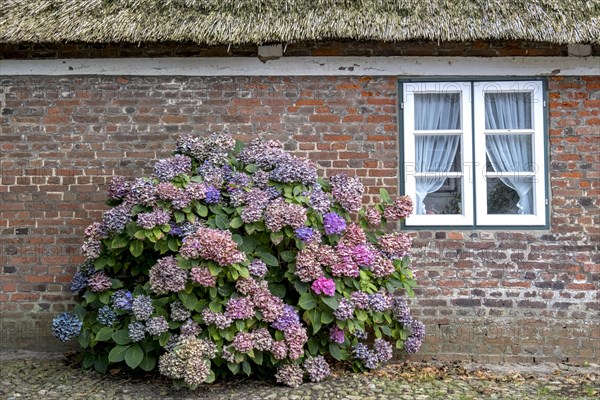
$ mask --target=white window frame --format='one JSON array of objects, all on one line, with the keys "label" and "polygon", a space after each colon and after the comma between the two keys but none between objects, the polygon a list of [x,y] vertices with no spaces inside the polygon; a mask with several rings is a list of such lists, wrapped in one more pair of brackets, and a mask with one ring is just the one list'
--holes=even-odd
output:
[{"label": "white window frame", "polygon": [[[409,195],[416,204],[416,174],[415,134],[434,134],[430,131],[415,131],[414,93],[461,92],[461,115],[462,133],[461,148],[462,173],[448,172],[447,177],[462,177],[461,182],[462,215],[433,214],[429,215],[416,215],[416,206],[412,215],[405,220],[406,227],[456,226],[461,227],[508,227],[512,226],[531,227],[547,227],[547,211],[546,164],[544,92],[543,82],[539,80],[525,81],[473,81],[449,81],[403,82],[401,103],[403,138],[402,154],[403,160],[403,180],[404,194]],[[487,213],[487,195],[486,178],[499,177],[502,173],[486,172],[486,159],[485,136],[492,132],[485,129],[485,111],[484,94],[491,92],[516,92],[532,92],[532,129],[519,133],[532,134],[532,140],[534,171],[519,174],[532,177],[534,182],[533,195],[533,214],[501,214],[493,215]],[[459,132],[438,131],[444,134]],[[518,133],[512,130],[506,130],[506,133]],[[494,130],[496,134],[505,132]]]}]

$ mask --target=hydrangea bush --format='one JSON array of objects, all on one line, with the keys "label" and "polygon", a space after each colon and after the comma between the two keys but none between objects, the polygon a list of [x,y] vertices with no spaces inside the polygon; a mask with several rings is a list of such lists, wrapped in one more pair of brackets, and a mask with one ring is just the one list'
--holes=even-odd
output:
[{"label": "hydrangea bush", "polygon": [[286,385],[297,386],[306,378],[317,383],[331,374],[328,360],[350,360],[355,370],[374,369],[391,359],[395,348],[410,353],[418,351],[425,333],[423,324],[411,318],[409,307],[399,292],[411,295],[415,283],[408,256],[412,240],[406,234],[384,230],[386,223],[405,218],[413,209],[409,197],[392,198],[382,189],[380,202],[374,206],[362,207],[363,186],[358,179],[341,174],[326,179],[318,178],[316,166],[308,160],[290,155],[279,142],[255,140],[244,146],[226,134],[212,134],[202,139],[189,136],[179,138],[174,156],[156,163],[152,177],[129,180],[114,177],[108,191],[110,209],[86,229],[82,250],[87,260],[73,277],[71,288],[80,300],[72,312],[59,315],[53,322],[53,334],[63,342],[78,337],[84,367],[104,372],[111,363],[149,371],[158,368],[160,373],[190,387],[230,374],[269,376]]}]

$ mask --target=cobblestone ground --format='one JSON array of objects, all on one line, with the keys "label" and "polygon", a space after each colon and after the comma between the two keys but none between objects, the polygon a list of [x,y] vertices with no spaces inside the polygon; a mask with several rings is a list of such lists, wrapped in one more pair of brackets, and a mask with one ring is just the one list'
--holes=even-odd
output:
[{"label": "cobblestone ground", "polygon": [[26,356],[0,355],[0,399],[12,400],[21,399],[51,400],[56,399],[100,399],[104,400],[121,399],[226,399],[259,400],[342,399],[354,400],[385,399],[447,399],[451,400],[482,399],[600,399],[600,368],[596,365],[580,368],[556,364],[544,364],[540,366],[419,363],[403,363],[390,365],[376,372],[367,374],[354,374],[338,370],[333,378],[321,383],[307,383],[295,389],[247,379],[205,385],[193,391],[172,389],[168,381],[157,375],[136,376],[115,370],[106,375],[81,370],[68,364],[65,359],[31,354]]}]

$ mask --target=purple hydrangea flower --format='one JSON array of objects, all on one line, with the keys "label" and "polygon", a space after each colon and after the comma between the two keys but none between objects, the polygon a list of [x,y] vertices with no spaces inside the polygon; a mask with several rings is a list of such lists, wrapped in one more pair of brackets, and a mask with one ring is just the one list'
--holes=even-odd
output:
[{"label": "purple hydrangea flower", "polygon": [[170,316],[173,321],[184,321],[190,317],[191,315],[190,311],[179,301],[174,302],[170,304],[171,311]]},{"label": "purple hydrangea flower", "polygon": [[137,214],[137,224],[145,229],[151,229],[155,227],[155,226],[167,224],[169,223],[171,216],[169,212],[162,209],[155,209],[151,212]]},{"label": "purple hydrangea flower", "polygon": [[391,308],[392,304],[389,295],[382,293],[376,293],[369,296],[369,305],[371,310],[375,312],[383,312]]},{"label": "purple hydrangea flower", "polygon": [[413,320],[411,326],[411,336],[412,336],[422,341],[424,339],[425,335],[425,327],[423,323],[421,321],[417,320]]},{"label": "purple hydrangea flower", "polygon": [[340,329],[337,325],[334,325],[330,330],[330,335],[329,337],[332,342],[337,343],[339,344],[344,343],[345,339],[344,331]]},{"label": "purple hydrangea flower", "polygon": [[410,310],[406,301],[406,300],[401,297],[394,297],[392,301],[392,310],[394,319],[399,322],[405,327],[410,326],[412,322],[412,318],[410,314]]},{"label": "purple hydrangea flower", "polygon": [[216,277],[212,275],[209,269],[205,267],[193,267],[190,272],[190,277],[192,281],[197,283],[205,287],[216,287]]},{"label": "purple hydrangea flower", "polygon": [[163,182],[169,182],[175,177],[180,174],[189,174],[191,171],[191,160],[189,157],[181,155],[177,155],[157,162],[154,167],[154,173],[159,180]]},{"label": "purple hydrangea flower", "polygon": [[241,353],[247,353],[253,349],[253,337],[251,333],[243,332],[238,332],[235,336],[232,342],[232,347],[237,351]]},{"label": "purple hydrangea flower", "polygon": [[346,228],[346,221],[342,217],[337,214],[333,212],[328,212],[323,217],[323,222],[326,235],[338,234],[342,233]]},{"label": "purple hydrangea flower", "polygon": [[271,171],[270,177],[272,181],[287,183],[298,182],[308,186],[310,186],[317,182],[317,173],[316,166],[308,160],[294,157],[290,157],[286,162],[280,163]]},{"label": "purple hydrangea flower", "polygon": [[339,303],[338,307],[333,313],[334,316],[339,320],[346,320],[352,318],[354,311],[354,306],[351,301],[345,298],[344,297]]},{"label": "purple hydrangea flower", "polygon": [[253,317],[255,313],[253,304],[250,298],[246,297],[242,297],[238,298],[230,298],[227,305],[225,314],[228,318],[241,320],[248,319]]},{"label": "purple hydrangea flower", "polygon": [[362,196],[365,188],[358,177],[349,177],[345,174],[331,176],[329,179],[331,186],[331,193],[335,201],[344,207],[347,211],[354,212],[358,211],[362,204]]},{"label": "purple hydrangea flower", "polygon": [[104,213],[103,218],[103,223],[107,230],[110,232],[118,233],[122,231],[127,223],[131,220],[131,210],[132,206],[128,203],[124,203],[120,205],[109,210]]},{"label": "purple hydrangea flower", "polygon": [[388,342],[381,338],[375,340],[374,345],[374,350],[376,354],[379,361],[384,363],[390,360],[393,356],[393,348],[392,344]]},{"label": "purple hydrangea flower", "polygon": [[248,267],[249,271],[250,274],[257,277],[263,277],[267,274],[268,269],[266,265],[262,260],[258,259],[254,259]]},{"label": "purple hydrangea flower", "polygon": [[322,215],[328,212],[331,206],[331,201],[326,193],[322,189],[319,185],[315,185],[310,193],[309,198],[309,203],[312,208],[320,214]]},{"label": "purple hydrangea flower", "polygon": [[219,190],[212,186],[209,186],[206,191],[205,203],[210,204],[216,204],[220,202],[221,200],[221,194]]},{"label": "purple hydrangea flower", "polygon": [[351,293],[351,300],[354,305],[356,309],[365,310],[369,308],[369,294],[365,292],[360,291],[356,291]]},{"label": "purple hydrangea flower", "polygon": [[271,327],[282,331],[286,331],[290,327],[296,324],[299,324],[300,320],[299,316],[296,310],[293,306],[289,305],[284,306],[283,314],[276,321],[271,324]]},{"label": "purple hydrangea flower", "polygon": [[407,196],[402,196],[397,198],[394,203],[385,207],[384,213],[384,217],[389,221],[393,221],[402,219],[408,217],[412,213],[413,207],[413,203],[411,198]]},{"label": "purple hydrangea flower", "polygon": [[317,239],[315,230],[309,227],[300,227],[295,230],[295,233],[296,237],[306,243],[309,242],[315,241]]},{"label": "purple hydrangea flower", "polygon": [[111,179],[108,190],[108,195],[109,199],[118,200],[123,199],[129,194],[130,190],[130,185],[127,181],[125,177],[121,176],[116,176]]},{"label": "purple hydrangea flower", "polygon": [[308,374],[311,382],[319,382],[323,380],[328,377],[331,373],[330,368],[328,364],[323,356],[317,356],[315,357],[308,357],[303,364],[304,368]]},{"label": "purple hydrangea flower", "polygon": [[407,354],[414,354],[418,352],[422,344],[422,340],[418,339],[417,337],[411,336],[407,338],[407,339],[404,343],[404,349]]}]

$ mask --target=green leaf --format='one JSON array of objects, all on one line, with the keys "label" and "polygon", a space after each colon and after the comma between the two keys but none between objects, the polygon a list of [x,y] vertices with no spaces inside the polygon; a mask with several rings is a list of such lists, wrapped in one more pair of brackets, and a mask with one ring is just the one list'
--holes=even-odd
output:
[{"label": "green leaf", "polygon": [[90,342],[89,331],[85,330],[79,335],[78,340],[79,343],[82,348],[86,348],[88,347]]},{"label": "green leaf", "polygon": [[94,369],[98,372],[102,374],[106,373],[106,372],[108,368],[108,361],[106,357],[107,356],[102,356],[98,358],[97,358],[94,363]]},{"label": "green leaf", "polygon": [[334,321],[334,317],[332,312],[328,311],[323,311],[321,315],[321,322],[324,324],[328,324]]},{"label": "green leaf", "polygon": [[196,296],[192,293],[187,293],[182,291],[178,293],[178,297],[181,301],[184,306],[189,310],[194,310],[197,304],[198,300]]},{"label": "green leaf", "polygon": [[332,357],[339,361],[340,359],[341,361],[342,357],[339,346],[338,345],[334,343],[330,343],[329,346],[329,351]]},{"label": "green leaf", "polygon": [[218,214],[215,217],[215,223],[218,228],[222,230],[224,230],[228,229],[229,223],[228,219],[222,215]]},{"label": "green leaf", "polygon": [[185,217],[186,217],[184,213],[180,211],[175,211],[175,213],[174,214],[176,223],[181,223],[185,221]]},{"label": "green leaf", "polygon": [[317,354],[319,347],[317,340],[315,338],[311,338],[308,342],[308,347],[309,351],[313,356]]},{"label": "green leaf", "polygon": [[128,331],[126,330],[118,330],[112,334],[112,337],[113,341],[119,345],[125,345],[130,343],[131,339],[129,338]]},{"label": "green leaf", "polygon": [[380,328],[383,333],[387,336],[392,336],[392,332],[389,326],[383,325]]},{"label": "green leaf", "polygon": [[313,295],[309,292],[302,294],[298,302],[298,306],[301,308],[305,310],[310,310],[316,307],[317,303]]},{"label": "green leaf", "polygon": [[262,365],[263,361],[263,352],[261,351],[255,351],[254,354],[253,361],[258,365]]},{"label": "green leaf", "polygon": [[113,349],[112,348],[108,356],[108,360],[113,363],[115,363],[120,362],[124,360],[126,351],[131,347],[129,346],[116,345]]},{"label": "green leaf", "polygon": [[168,332],[163,332],[159,337],[159,343],[161,347],[164,347],[170,338],[171,336],[172,335]]},{"label": "green leaf", "polygon": [[210,370],[210,372],[208,376],[207,377],[204,382],[209,384],[214,382],[216,378],[215,374],[213,370]]},{"label": "green leaf", "polygon": [[131,253],[134,257],[138,257],[142,254],[143,250],[143,242],[138,240],[135,240],[131,242],[129,249]]},{"label": "green leaf", "polygon": [[109,304],[110,302],[110,292],[101,292],[98,297],[101,303],[104,304]]},{"label": "green leaf", "polygon": [[168,246],[169,249],[174,252],[177,252],[179,248],[178,241],[176,238],[172,237],[170,237],[167,242]]},{"label": "green leaf", "polygon": [[98,332],[95,337],[96,341],[105,341],[110,340],[114,331],[111,327],[102,327]]},{"label": "green leaf", "polygon": [[251,372],[251,367],[249,363],[246,361],[245,360],[242,364],[242,369],[244,373],[248,376],[250,376],[252,371]]},{"label": "green leaf", "polygon": [[126,236],[122,235],[119,235],[114,237],[111,243],[111,248],[113,249],[117,249],[126,247],[129,242],[129,240]]},{"label": "green leaf", "polygon": [[138,344],[135,344],[127,349],[125,353],[125,357],[124,358],[126,363],[130,368],[134,369],[139,366],[142,361],[144,357],[144,352]]},{"label": "green leaf", "polygon": [[286,289],[285,285],[281,284],[269,284],[269,289],[274,296],[284,299],[286,293]]},{"label": "green leaf", "polygon": [[280,252],[281,259],[287,262],[294,262],[296,259],[296,252],[292,251],[285,251],[281,253]]},{"label": "green leaf", "polygon": [[270,239],[273,244],[277,245],[283,241],[284,236],[283,232],[279,231],[277,232],[272,232],[270,235]]},{"label": "green leaf", "polygon": [[155,368],[156,364],[156,360],[155,357],[149,354],[145,354],[139,366],[142,370],[147,371],[151,371]]},{"label": "green leaf", "polygon": [[266,253],[258,253],[257,255],[269,266],[278,266],[279,264],[278,259],[274,256],[272,254]]},{"label": "green leaf", "polygon": [[240,368],[239,364],[235,364],[235,363],[228,362],[227,365],[229,369],[234,375],[238,373],[240,369]]},{"label": "green leaf", "polygon": [[243,222],[241,218],[240,217],[236,217],[231,220],[229,225],[231,229],[236,229],[240,228],[243,224]]},{"label": "green leaf", "polygon": [[336,297],[328,297],[322,296],[321,299],[327,306],[333,310],[335,310],[338,308],[339,304],[339,302]]},{"label": "green leaf", "polygon": [[246,166],[245,169],[247,172],[252,173],[256,172],[258,170],[258,166],[254,164],[250,164]]},{"label": "green leaf", "polygon": [[380,197],[383,203],[391,203],[392,201],[388,192],[385,188],[380,188]]},{"label": "green leaf", "polygon": [[92,367],[94,364],[95,360],[94,355],[90,353],[85,353],[83,361],[82,366],[84,369],[88,369]]}]

